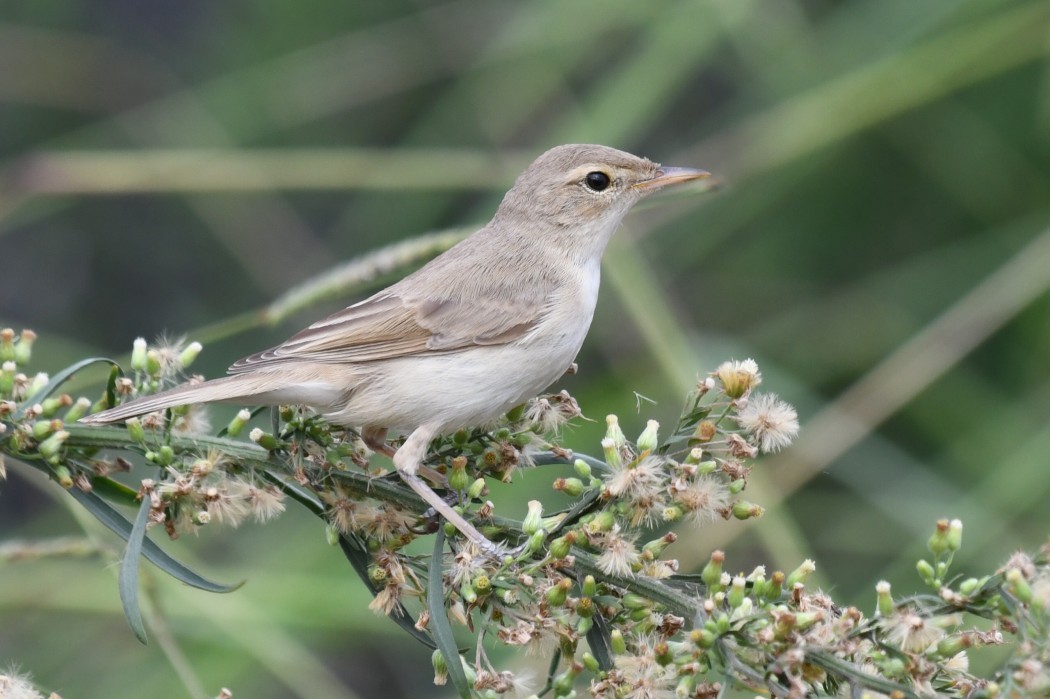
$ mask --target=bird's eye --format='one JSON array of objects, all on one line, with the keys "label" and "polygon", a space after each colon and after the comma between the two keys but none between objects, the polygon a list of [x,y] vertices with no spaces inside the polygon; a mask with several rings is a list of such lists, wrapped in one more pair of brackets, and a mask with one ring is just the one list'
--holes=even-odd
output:
[{"label": "bird's eye", "polygon": [[600,192],[606,189],[610,184],[610,179],[608,175],[600,171],[594,171],[587,174],[585,178],[585,183],[588,188],[596,192]]}]

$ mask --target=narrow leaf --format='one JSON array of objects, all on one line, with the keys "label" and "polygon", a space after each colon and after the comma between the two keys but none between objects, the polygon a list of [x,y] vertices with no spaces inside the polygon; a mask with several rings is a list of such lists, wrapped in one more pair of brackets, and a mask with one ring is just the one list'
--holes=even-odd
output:
[{"label": "narrow leaf", "polygon": [[151,507],[149,498],[144,497],[127,540],[127,546],[120,567],[118,581],[120,596],[125,616],[133,632],[140,642],[144,644],[148,642],[138,598],[138,582],[139,562],[146,533],[146,528]]},{"label": "narrow leaf", "polygon": [[60,371],[39,391],[32,397],[32,402],[28,401],[24,402],[14,414],[16,420],[22,418],[31,404],[39,403],[51,395],[64,383],[68,380],[78,371],[95,363],[106,363],[119,370],[119,366],[114,360],[103,357],[93,357],[79,361]]},{"label": "narrow leaf", "polygon": [[[208,580],[174,559],[156,544],[147,538],[142,543],[142,555],[163,571],[183,583],[195,588],[214,593],[228,593],[242,586],[243,582],[232,585],[226,585]],[[86,493],[76,488],[71,488],[67,492],[104,525],[127,542],[132,532],[132,523],[99,496],[93,493]]]},{"label": "narrow leaf", "polygon": [[132,506],[137,505],[137,494],[135,490],[120,482],[107,477],[99,476],[92,476],[90,481],[93,492],[110,501],[125,505]]},{"label": "narrow leaf", "polygon": [[609,671],[613,669],[613,656],[609,626],[604,617],[596,611],[591,619],[593,623],[586,635],[587,640],[592,653],[603,671]]},{"label": "narrow leaf", "polygon": [[444,604],[443,573],[443,545],[445,540],[443,527],[439,527],[436,533],[434,548],[429,566],[427,586],[427,606],[430,613],[430,626],[435,642],[445,661],[449,676],[460,697],[470,699],[470,688],[462,664],[461,658]]}]

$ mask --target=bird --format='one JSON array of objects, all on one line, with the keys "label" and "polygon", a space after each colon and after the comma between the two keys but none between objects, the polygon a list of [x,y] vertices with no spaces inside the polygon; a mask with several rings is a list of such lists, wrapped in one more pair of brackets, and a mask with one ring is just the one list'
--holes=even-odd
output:
[{"label": "bird", "polygon": [[[569,144],[548,149],[526,168],[506,193],[489,223],[416,271],[371,296],[318,321],[274,347],[234,362],[225,377],[182,385],[81,418],[87,424],[112,423],[169,407],[214,402],[259,405],[303,404],[319,412],[329,423],[357,430],[369,448],[392,459],[399,475],[423,500],[482,550],[498,556],[500,549],[461,516],[417,474],[432,438],[467,428],[485,425],[548,388],[569,369],[581,348],[593,318],[599,290],[601,260],[608,243],[630,209],[645,196],[669,186],[710,177],[706,170],[663,166],[648,159],[603,145]],[[387,441],[388,431],[406,436],[396,450]]]}]

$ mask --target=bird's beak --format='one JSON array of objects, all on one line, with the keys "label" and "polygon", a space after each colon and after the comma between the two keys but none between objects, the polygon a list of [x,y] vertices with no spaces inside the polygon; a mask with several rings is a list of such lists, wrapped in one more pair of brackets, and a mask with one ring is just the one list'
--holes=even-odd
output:
[{"label": "bird's beak", "polygon": [[660,166],[654,177],[634,184],[634,188],[649,191],[653,191],[671,185],[712,177],[711,173],[704,170],[678,167],[668,167]]}]

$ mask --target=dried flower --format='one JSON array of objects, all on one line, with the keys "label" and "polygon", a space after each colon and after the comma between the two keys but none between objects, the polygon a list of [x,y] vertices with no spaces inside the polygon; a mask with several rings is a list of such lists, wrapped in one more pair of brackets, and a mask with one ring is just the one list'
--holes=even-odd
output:
[{"label": "dried flower", "polygon": [[757,364],[752,358],[740,361],[734,360],[725,362],[717,368],[714,374],[722,384],[725,394],[731,398],[736,399],[745,396],[754,388],[761,383],[761,374]]},{"label": "dried flower", "polygon": [[799,431],[799,425],[796,410],[774,394],[767,393],[753,395],[735,417],[745,432],[755,438],[761,451],[765,453],[775,452],[790,444]]},{"label": "dried flower", "polygon": [[616,524],[612,530],[596,538],[598,547],[602,549],[597,562],[600,569],[607,574],[628,577],[633,575],[633,567],[640,562],[641,557],[633,541],[621,534],[620,526]]}]

